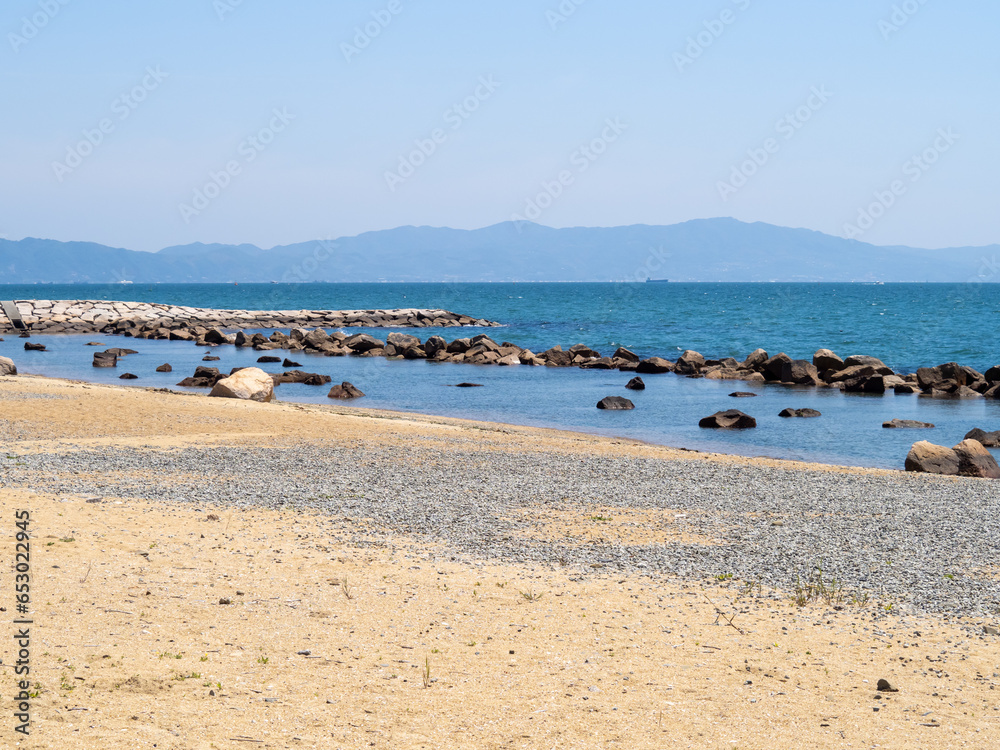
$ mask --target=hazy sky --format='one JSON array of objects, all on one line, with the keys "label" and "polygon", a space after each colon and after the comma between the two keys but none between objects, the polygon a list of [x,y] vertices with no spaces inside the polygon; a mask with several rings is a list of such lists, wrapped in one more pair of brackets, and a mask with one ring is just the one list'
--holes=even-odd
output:
[{"label": "hazy sky", "polygon": [[194,241],[275,245],[410,224],[476,228],[522,216],[552,226],[674,223],[694,218],[726,216],[856,236],[868,242],[932,247],[1000,243],[997,73],[1000,69],[1000,2],[929,0],[683,0],[401,0],[366,2],[231,0],[6,0],[0,12],[0,93],[0,236],[86,240],[147,251]]}]

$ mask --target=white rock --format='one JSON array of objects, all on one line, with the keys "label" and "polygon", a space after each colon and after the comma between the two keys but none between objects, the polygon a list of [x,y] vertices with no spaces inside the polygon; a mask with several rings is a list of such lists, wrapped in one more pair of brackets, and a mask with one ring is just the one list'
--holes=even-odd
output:
[{"label": "white rock", "polygon": [[232,398],[262,402],[269,402],[274,398],[273,381],[270,375],[259,368],[252,367],[240,370],[234,374],[217,382],[208,396],[215,397]]}]

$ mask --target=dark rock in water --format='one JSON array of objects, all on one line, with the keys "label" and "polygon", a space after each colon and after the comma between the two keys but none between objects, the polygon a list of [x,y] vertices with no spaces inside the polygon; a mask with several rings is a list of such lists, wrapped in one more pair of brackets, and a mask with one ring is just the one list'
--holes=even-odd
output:
[{"label": "dark rock in water", "polygon": [[659,357],[652,357],[638,363],[635,372],[642,374],[662,374],[674,371],[674,365],[667,360]]},{"label": "dark rock in water", "polygon": [[738,391],[729,394],[728,393],[729,397],[738,398],[742,398],[757,397],[758,395],[757,393],[747,392],[742,392]]},{"label": "dark rock in water", "polygon": [[603,410],[631,410],[635,408],[633,402],[626,398],[615,396],[608,396],[597,403],[597,408]]},{"label": "dark rock in water", "polygon": [[356,334],[346,339],[343,343],[344,346],[356,353],[362,353],[377,349],[384,349],[387,344],[367,334]]},{"label": "dark rock in water", "polygon": [[630,390],[644,390],[646,386],[642,378],[637,376],[633,378],[627,383],[625,387]]},{"label": "dark rock in water", "polygon": [[221,358],[217,356],[207,355],[202,358],[202,361],[219,361]]},{"label": "dark rock in water", "polygon": [[26,342],[24,345],[24,350],[29,351],[46,351],[46,345],[38,343]]},{"label": "dark rock in water", "polygon": [[963,476],[996,479],[1000,479],[1000,466],[992,455],[981,443],[972,439],[966,439],[952,448],[959,460],[959,474]]},{"label": "dark rock in water", "polygon": [[393,332],[388,334],[386,341],[387,345],[392,345],[399,351],[404,351],[411,347],[420,347],[421,343],[420,339],[412,335],[401,333]]},{"label": "dark rock in water", "polygon": [[799,384],[800,385],[818,385],[820,381],[817,367],[812,363],[806,360],[793,360],[782,364],[780,380],[783,382]]},{"label": "dark rock in water", "polygon": [[569,353],[573,355],[574,357],[579,356],[590,359],[601,357],[600,353],[583,344],[577,344],[569,348]]},{"label": "dark rock in water", "polygon": [[614,369],[614,364],[612,359],[608,357],[601,358],[595,359],[579,364],[580,369],[590,369],[609,370]]},{"label": "dark rock in water", "polygon": [[920,392],[920,390],[918,386],[912,383],[903,383],[901,384],[896,384],[893,389],[896,394],[912,394]]},{"label": "dark rock in water", "polygon": [[86,346],[104,346],[104,344],[100,342],[89,342],[84,345]]},{"label": "dark rock in water", "polygon": [[448,345],[444,338],[436,335],[429,337],[423,347],[424,351],[428,357],[433,357],[440,351],[446,351]]},{"label": "dark rock in water", "polygon": [[935,424],[914,420],[910,420],[894,419],[883,423],[882,427],[888,429],[927,429],[934,428]]},{"label": "dark rock in water", "polygon": [[483,385],[481,384],[467,382],[463,382],[455,385],[454,387],[464,388],[479,387],[483,387]]},{"label": "dark rock in water", "polygon": [[964,439],[969,439],[977,441],[986,447],[1000,447],[1000,431],[987,432],[979,428],[975,428],[964,436]]},{"label": "dark rock in water", "polygon": [[409,360],[426,359],[427,355],[424,349],[419,346],[411,346],[403,351],[403,358]]},{"label": "dark rock in water", "polygon": [[992,384],[1000,382],[1000,365],[989,368],[984,374],[984,378],[988,383]]},{"label": "dark rock in water", "polygon": [[929,395],[934,398],[947,399],[969,399],[980,398],[984,396],[965,385],[961,385],[954,389],[946,389],[932,388]]},{"label": "dark rock in water", "polygon": [[298,370],[292,370],[277,374],[271,375],[273,381],[276,386],[282,383],[297,383],[309,385],[323,385],[332,381],[330,376],[313,373],[309,373]]},{"label": "dark rock in water", "polygon": [[257,361],[259,363],[278,363],[282,361],[281,357],[265,355],[258,358]]},{"label": "dark rock in water", "polygon": [[112,368],[117,366],[117,357],[106,352],[99,352],[94,354],[93,359],[92,366],[98,368]]},{"label": "dark rock in water", "polygon": [[844,368],[858,366],[868,366],[873,368],[877,374],[886,375],[890,375],[894,372],[883,363],[880,359],[865,355],[850,355],[844,361]]},{"label": "dark rock in water", "polygon": [[300,367],[303,366],[299,363],[286,358],[282,363],[282,367]]},{"label": "dark rock in water", "polygon": [[844,391],[858,393],[884,394],[886,389],[883,375],[874,375],[869,377],[864,376],[852,378],[844,381]]},{"label": "dark rock in water", "polygon": [[759,370],[768,381],[780,381],[785,363],[786,364],[792,363],[792,359],[786,353],[780,353],[772,357],[759,366]]},{"label": "dark rock in water", "polygon": [[836,372],[844,369],[846,365],[842,359],[832,351],[828,349],[819,349],[814,353],[812,362],[819,372],[830,370]]},{"label": "dark rock in water", "polygon": [[822,416],[820,411],[808,408],[798,409],[786,408],[779,413],[778,417],[791,418],[813,418]]},{"label": "dark rock in water", "polygon": [[156,368],[156,372],[165,372],[167,373],[172,372],[172,366],[168,363],[166,363]]},{"label": "dark rock in water", "polygon": [[135,350],[119,348],[111,348],[107,350],[106,349],[106,353],[117,357],[123,357],[132,354],[139,353]]},{"label": "dark rock in water", "polygon": [[748,429],[757,427],[756,419],[738,410],[733,409],[715,413],[709,417],[703,418],[699,423],[699,427],[705,428],[728,429]]},{"label": "dark rock in water", "polygon": [[460,338],[449,343],[446,349],[447,353],[452,354],[457,354],[464,353],[472,347],[472,343],[470,338]]},{"label": "dark rock in water", "polygon": [[30,338],[30,334],[26,331],[23,332],[19,334],[19,338],[23,338],[25,339]]},{"label": "dark rock in water", "polygon": [[674,367],[674,371],[680,374],[697,374],[705,365],[705,357],[698,352],[690,350],[686,350],[681,355]]},{"label": "dark rock in water", "polygon": [[629,362],[636,363],[640,363],[640,357],[633,352],[623,347],[619,347],[612,356],[613,359],[621,359]]},{"label": "dark rock in water", "polygon": [[905,460],[905,470],[912,472],[921,472],[946,475],[958,475],[960,463],[959,458],[955,450],[923,441],[919,441],[912,446]]},{"label": "dark rock in water", "polygon": [[126,379],[130,380],[134,379],[138,379],[138,376],[134,374],[126,372],[119,376],[119,379]]},{"label": "dark rock in water", "polygon": [[573,354],[563,351],[561,347],[557,345],[544,352],[539,356],[546,361],[547,364],[553,366],[568,366],[572,364]]},{"label": "dark rock in water", "polygon": [[348,400],[363,397],[366,395],[349,382],[345,381],[341,384],[333,387],[328,394],[329,398]]},{"label": "dark rock in water", "polygon": [[186,387],[214,387],[217,381],[227,377],[221,374],[218,368],[202,366],[198,366],[195,371],[193,376],[183,380],[176,385]]}]

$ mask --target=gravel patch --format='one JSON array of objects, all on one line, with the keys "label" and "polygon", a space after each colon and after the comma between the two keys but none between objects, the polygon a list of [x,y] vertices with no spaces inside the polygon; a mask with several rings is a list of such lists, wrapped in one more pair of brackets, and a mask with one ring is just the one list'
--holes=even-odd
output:
[{"label": "gravel patch", "polygon": [[[113,496],[245,508],[310,508],[358,524],[358,533],[344,542],[371,545],[372,531],[410,535],[423,542],[443,544],[456,555],[504,562],[564,565],[582,572],[634,572],[696,580],[728,575],[787,593],[821,561],[825,579],[837,578],[847,589],[902,609],[976,616],[996,613],[1000,598],[1000,482],[915,475],[863,475],[693,461],[461,450],[440,451],[414,446],[387,451],[312,444],[288,448],[205,447],[165,451],[111,448],[0,458],[0,483],[60,494]],[[587,512],[595,508],[676,510],[678,531],[718,540],[718,544],[662,544],[628,545],[598,541],[583,545],[525,537],[532,509]]]}]

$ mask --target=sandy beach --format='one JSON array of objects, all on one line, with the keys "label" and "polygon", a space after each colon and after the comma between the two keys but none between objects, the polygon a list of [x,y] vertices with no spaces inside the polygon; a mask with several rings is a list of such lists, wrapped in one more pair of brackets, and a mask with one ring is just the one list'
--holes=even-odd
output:
[{"label": "sandy beach", "polygon": [[996,518],[1000,493],[988,480],[960,479],[704,454],[588,435],[326,405],[263,404],[21,376],[0,379],[0,503],[4,520],[3,620],[14,635],[15,512],[30,511],[31,557],[30,736],[14,733],[17,653],[11,636],[1,649],[3,747],[158,748],[604,748],[993,747],[1000,741],[1000,671]]}]

